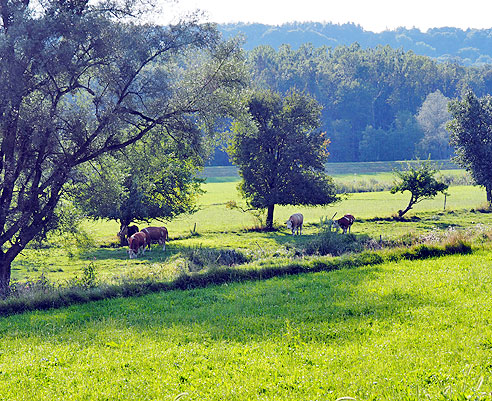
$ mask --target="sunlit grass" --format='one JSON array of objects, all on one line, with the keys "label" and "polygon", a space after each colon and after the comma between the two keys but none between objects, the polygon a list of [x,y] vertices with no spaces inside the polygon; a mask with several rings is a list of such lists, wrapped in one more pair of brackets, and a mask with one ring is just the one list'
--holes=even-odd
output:
[{"label": "sunlit grass", "polygon": [[480,252],[470,256],[455,256],[416,262],[403,262],[324,273],[308,274],[240,284],[231,284],[204,289],[153,294],[138,298],[109,300],[52,311],[29,313],[0,319],[0,393],[5,400],[24,400],[68,399],[75,400],[172,400],[181,393],[184,400],[333,400],[346,395],[361,400],[400,400],[489,399],[492,388],[490,378],[492,359],[492,314],[489,298],[492,288],[492,253]]},{"label": "sunlit grass", "polygon": [[[491,400],[492,342],[490,295],[492,288],[492,254],[476,242],[474,255],[391,263],[327,272],[306,274],[238,284],[231,283],[204,289],[162,292],[135,298],[113,299],[42,312],[30,312],[0,319],[0,399],[13,400],[197,400],[334,400],[343,396],[362,400]],[[116,222],[84,222],[83,227],[96,244],[86,249],[26,249],[13,265],[14,280],[33,279],[42,274],[58,283],[80,275],[83,267],[93,263],[99,279],[109,280],[120,275],[179,274],[181,253],[187,249],[236,249],[255,260],[278,253],[280,261],[287,250],[311,240],[320,230],[320,218],[350,213],[356,216],[352,234],[385,240],[451,229],[479,231],[481,226],[492,226],[492,213],[478,213],[474,210],[486,200],[484,191],[476,187],[451,187],[444,211],[444,196],[420,203],[404,222],[390,219],[393,214],[407,204],[409,194],[392,195],[386,192],[352,194],[337,205],[316,208],[277,207],[274,220],[279,230],[271,232],[252,230],[257,224],[252,215],[225,208],[227,200],[240,200],[233,181],[205,183],[200,212],[166,223],[172,239],[164,253],[156,246],[149,254],[129,261],[125,248],[111,247],[119,227]],[[291,213],[301,211],[305,217],[304,236],[294,237],[281,227]]]},{"label": "sunlit grass", "polygon": [[[350,213],[357,217],[351,232],[357,235],[364,234],[376,239],[387,239],[409,234],[417,234],[437,229],[474,227],[478,224],[492,225],[492,214],[470,212],[483,202],[486,196],[480,187],[460,186],[451,186],[444,210],[444,196],[424,201],[408,213],[408,217],[417,216],[419,220],[398,222],[391,219],[392,215],[407,204],[409,194],[391,194],[387,192],[360,193],[352,194],[341,202],[327,207],[302,207],[280,206],[275,209],[275,224],[281,230],[269,233],[250,230],[259,225],[252,214],[226,208],[226,201],[231,200],[240,201],[234,182],[204,184],[206,192],[200,200],[201,209],[195,214],[181,217],[167,223],[157,222],[153,224],[165,224],[168,228],[171,240],[165,254],[158,249],[142,258],[129,260],[126,247],[116,248],[100,247],[104,244],[117,243],[118,223],[113,221],[86,221],[82,227],[97,244],[93,249],[83,250],[61,248],[27,249],[14,261],[12,274],[13,280],[33,279],[43,274],[51,280],[58,281],[69,279],[78,274],[84,266],[93,261],[101,278],[107,278],[136,269],[143,263],[164,263],[184,247],[232,248],[267,255],[282,249],[291,242],[301,242],[318,233],[321,219]],[[294,212],[303,212],[305,224],[302,237],[291,237],[283,222]],[[147,226],[144,222],[139,228]]]}]

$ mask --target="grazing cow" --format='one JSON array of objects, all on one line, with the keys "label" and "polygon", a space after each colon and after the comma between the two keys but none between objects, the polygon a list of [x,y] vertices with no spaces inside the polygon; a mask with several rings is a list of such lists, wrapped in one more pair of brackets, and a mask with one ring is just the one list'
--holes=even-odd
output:
[{"label": "grazing cow", "polygon": [[145,234],[141,232],[137,232],[128,238],[129,249],[128,250],[129,258],[132,259],[137,257],[141,252],[144,253],[146,244],[146,236]]},{"label": "grazing cow", "polygon": [[167,239],[168,241],[168,232],[166,228],[164,227],[147,227],[142,230],[142,233],[144,233],[146,237],[147,246],[149,250],[152,243],[158,243],[163,246],[163,250],[165,250],[165,243]]},{"label": "grazing cow", "polygon": [[347,233],[347,229],[350,234],[350,230],[351,226],[355,220],[355,217],[349,214],[345,214],[342,218],[333,221],[333,225],[336,229],[341,228],[343,231],[343,233]]},{"label": "grazing cow", "polygon": [[292,235],[295,235],[296,230],[298,235],[301,235],[302,233],[303,219],[303,215],[300,213],[296,213],[292,215],[291,215],[287,221],[286,222],[287,228],[292,230]]},{"label": "grazing cow", "polygon": [[132,226],[125,226],[119,230],[118,235],[119,239],[120,237],[120,243],[123,245],[128,242],[128,239],[134,234],[138,232],[139,232],[139,228],[135,225],[130,225]]}]

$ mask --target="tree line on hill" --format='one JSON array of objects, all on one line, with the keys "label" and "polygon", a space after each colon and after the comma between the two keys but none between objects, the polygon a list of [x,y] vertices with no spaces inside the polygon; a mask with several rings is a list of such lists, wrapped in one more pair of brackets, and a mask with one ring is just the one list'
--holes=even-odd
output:
[{"label": "tree line on hill", "polygon": [[[478,67],[467,67],[454,63],[439,63],[429,57],[385,46],[366,49],[357,44],[332,48],[303,44],[296,50],[288,45],[281,45],[278,50],[266,45],[258,46],[247,53],[247,63],[254,85],[263,88],[268,88],[284,94],[293,87],[312,95],[322,106],[322,129],[331,141],[329,162],[342,162],[404,160],[416,158],[448,159],[454,152],[449,143],[449,134],[445,128],[449,118],[447,107],[449,101],[460,97],[470,88],[478,97],[492,93],[492,64]],[[210,165],[219,165],[227,159],[217,151]]]},{"label": "tree line on hill", "polygon": [[490,42],[492,35],[492,29],[462,29],[450,27],[432,28],[424,32],[416,28],[409,29],[402,27],[377,33],[365,30],[359,25],[351,23],[340,24],[312,22],[293,22],[276,26],[257,23],[245,23],[223,24],[219,25],[219,29],[226,38],[240,34],[244,36],[244,49],[249,51],[259,46],[268,45],[278,50],[282,45],[287,44],[296,49],[309,42],[315,47],[327,46],[332,48],[355,43],[359,43],[362,48],[373,48],[379,45],[388,45],[393,48],[403,50],[430,57],[439,62],[451,62],[469,66],[473,65],[478,66],[492,63],[492,49]]}]

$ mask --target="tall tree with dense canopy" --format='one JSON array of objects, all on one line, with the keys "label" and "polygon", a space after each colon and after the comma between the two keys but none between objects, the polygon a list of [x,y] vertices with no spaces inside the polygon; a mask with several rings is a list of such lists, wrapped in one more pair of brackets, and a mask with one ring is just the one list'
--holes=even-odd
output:
[{"label": "tall tree with dense canopy", "polygon": [[324,173],[324,164],[328,156],[327,148],[329,141],[319,129],[321,108],[315,100],[297,91],[293,91],[284,97],[273,91],[254,91],[245,98],[245,105],[247,112],[243,118],[233,122],[233,136],[228,151],[234,164],[238,167],[242,179],[239,188],[248,205],[255,209],[267,209],[266,228],[272,230],[275,205],[325,205],[338,200],[332,179]]},{"label": "tall tree with dense canopy", "polygon": [[468,91],[461,100],[457,100],[450,102],[449,108],[452,119],[448,127],[451,132],[450,137],[451,144],[455,147],[455,161],[469,172],[476,183],[484,187],[486,191],[487,202],[492,204],[492,96],[488,95],[478,99],[473,92]]},{"label": "tall tree with dense canopy", "polygon": [[[236,67],[240,52],[235,44],[222,42],[215,28],[210,25],[200,25],[191,20],[167,27],[132,24],[132,19],[142,3],[133,1],[121,2],[111,0],[91,3],[84,0],[62,1],[0,0],[0,138],[0,291],[8,291],[12,261],[52,220],[65,184],[71,177],[75,167],[95,159],[104,154],[124,148],[158,129],[165,133],[181,132],[191,144],[200,132],[198,124],[205,128],[212,126],[212,116],[224,111],[232,103],[222,100],[230,93],[224,88],[236,88],[242,79],[242,70]],[[188,65],[189,56],[196,51],[202,52],[205,62]]]}]

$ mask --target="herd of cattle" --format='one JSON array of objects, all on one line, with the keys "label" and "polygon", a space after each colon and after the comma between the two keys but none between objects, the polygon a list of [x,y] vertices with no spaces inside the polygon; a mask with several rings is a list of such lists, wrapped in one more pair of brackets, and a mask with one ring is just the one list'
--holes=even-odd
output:
[{"label": "herd of cattle", "polygon": [[[140,253],[144,253],[146,248],[150,251],[152,243],[157,243],[163,246],[163,252],[165,249],[165,244],[168,239],[168,230],[164,227],[147,227],[140,231],[137,226],[134,225],[123,228],[118,234],[119,237],[127,238],[129,248],[128,253],[130,259],[136,258]],[[295,213],[289,217],[286,223],[287,228],[291,230],[293,235],[302,235],[303,217],[302,213]],[[332,226],[336,229],[340,228],[345,233],[349,232],[352,225],[355,220],[354,216],[347,214],[337,220],[333,220]]]},{"label": "herd of cattle", "polygon": [[133,225],[124,228],[117,234],[121,237],[122,236],[127,237],[129,246],[128,253],[130,259],[136,258],[140,253],[144,254],[146,247],[150,252],[152,243],[157,243],[163,246],[163,252],[165,249],[165,244],[168,239],[168,230],[164,227],[147,227],[140,231],[139,232],[138,227]]}]

